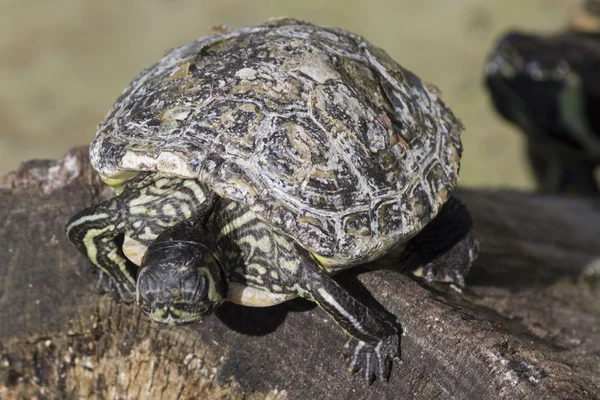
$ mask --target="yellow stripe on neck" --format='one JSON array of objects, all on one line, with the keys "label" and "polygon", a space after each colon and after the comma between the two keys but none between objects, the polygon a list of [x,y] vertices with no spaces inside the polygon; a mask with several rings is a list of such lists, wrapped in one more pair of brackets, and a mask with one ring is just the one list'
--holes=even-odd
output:
[{"label": "yellow stripe on neck", "polygon": [[126,171],[128,172],[123,172],[111,177],[101,176],[101,180],[107,185],[113,187],[118,194],[122,193],[124,184],[140,173],[137,171]]}]

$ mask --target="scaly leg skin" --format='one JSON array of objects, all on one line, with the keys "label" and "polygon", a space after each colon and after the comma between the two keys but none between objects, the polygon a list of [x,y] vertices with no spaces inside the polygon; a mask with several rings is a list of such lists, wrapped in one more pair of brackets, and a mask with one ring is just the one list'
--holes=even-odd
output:
[{"label": "scaly leg skin", "polygon": [[146,247],[164,230],[200,212],[207,212],[215,198],[206,188],[195,181],[164,177],[157,174],[141,174],[125,185],[121,194],[104,202],[90,207],[73,216],[67,224],[65,229],[68,237],[78,250],[111,279],[120,298],[127,303],[133,301],[136,289],[135,274],[136,268],[126,257],[116,240],[118,236],[124,234]]},{"label": "scaly leg skin", "polygon": [[111,278],[114,283],[114,287],[123,301],[128,302],[133,301],[135,292],[135,278],[132,272],[134,268],[125,257],[115,240],[122,228],[123,221],[121,221],[117,200],[112,199],[88,208],[77,214],[67,223],[66,228],[67,235],[76,248],[104,273]]},{"label": "scaly leg skin", "polygon": [[390,374],[392,361],[399,358],[400,339],[397,330],[391,323],[380,318],[367,307],[354,298],[344,289],[340,286],[318,266],[302,262],[296,274],[302,277],[299,281],[296,277],[296,287],[303,287],[297,291],[299,295],[317,303],[350,337],[344,348],[344,354],[349,360],[349,368],[353,373],[361,370],[365,379],[370,383],[377,377],[382,380],[387,380]]},{"label": "scaly leg skin", "polygon": [[479,245],[472,232],[472,220],[464,205],[454,197],[451,197],[442,208],[438,214],[409,244],[407,250],[410,260],[406,263],[415,275],[424,278],[428,281],[451,283],[460,287],[464,286],[466,276],[473,261],[478,257]]}]

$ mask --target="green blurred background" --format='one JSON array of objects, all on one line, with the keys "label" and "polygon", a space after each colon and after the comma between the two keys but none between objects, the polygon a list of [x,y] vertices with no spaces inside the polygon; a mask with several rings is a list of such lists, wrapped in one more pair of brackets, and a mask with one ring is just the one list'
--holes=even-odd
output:
[{"label": "green blurred background", "polygon": [[465,147],[461,172],[461,185],[524,188],[533,188],[532,180],[523,158],[522,139],[516,130],[497,117],[482,86],[482,71],[486,55],[499,35],[507,29],[516,28],[548,32],[560,29],[579,0],[305,0],[301,1],[269,0],[0,0],[0,175],[17,167],[21,161],[32,158],[57,158],[71,147],[89,143],[98,124],[121,91],[135,74],[161,57],[166,50],[205,35],[212,26],[223,24],[233,28],[261,23],[270,17],[288,15],[320,24],[338,26],[358,33],[384,49],[400,63],[441,88],[444,99],[462,120],[467,129],[462,136]]}]

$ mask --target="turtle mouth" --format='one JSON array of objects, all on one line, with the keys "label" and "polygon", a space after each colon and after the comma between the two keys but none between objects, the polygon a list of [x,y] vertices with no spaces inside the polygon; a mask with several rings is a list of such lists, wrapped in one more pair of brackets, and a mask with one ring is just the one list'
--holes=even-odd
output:
[{"label": "turtle mouth", "polygon": [[149,307],[142,307],[142,310],[147,314],[149,318],[155,322],[165,325],[173,326],[190,324],[201,321],[208,315],[212,313],[213,307],[200,304],[176,303],[171,304],[156,304]]}]

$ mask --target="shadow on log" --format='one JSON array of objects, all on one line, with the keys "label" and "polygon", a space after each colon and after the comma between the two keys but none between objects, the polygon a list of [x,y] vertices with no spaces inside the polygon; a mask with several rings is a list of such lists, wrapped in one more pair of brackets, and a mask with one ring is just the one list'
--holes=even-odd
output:
[{"label": "shadow on log", "polygon": [[115,398],[386,399],[600,399],[600,205],[599,201],[540,196],[511,192],[459,190],[457,194],[470,208],[481,245],[481,256],[468,278],[468,287],[461,293],[443,285],[429,285],[393,271],[351,272],[340,275],[340,282],[355,294],[367,289],[381,306],[396,316],[403,327],[402,350],[403,364],[395,363],[389,383],[364,384],[360,376],[349,373],[340,354],[345,336],[320,309],[298,300],[271,308],[255,309],[226,304],[217,314],[191,327],[169,328],[150,323],[135,306],[120,304],[98,290],[95,270],[69,243],[63,232],[65,222],[75,212],[110,195],[92,171],[84,149],[74,149],[61,161],[31,161],[0,180],[0,270],[0,398]]}]

